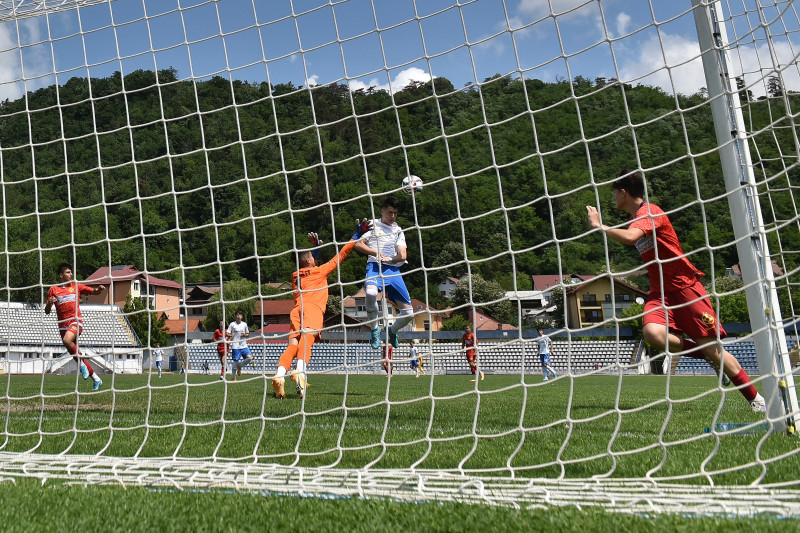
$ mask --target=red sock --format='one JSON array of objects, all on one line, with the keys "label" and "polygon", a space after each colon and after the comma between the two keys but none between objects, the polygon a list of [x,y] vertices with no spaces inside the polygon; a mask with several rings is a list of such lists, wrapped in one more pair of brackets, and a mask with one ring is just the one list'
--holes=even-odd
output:
[{"label": "red sock", "polygon": [[758,394],[758,392],[752,384],[748,375],[744,369],[742,368],[738,374],[731,378],[731,382],[738,387],[745,386],[739,390],[747,400],[748,402],[752,402]]}]

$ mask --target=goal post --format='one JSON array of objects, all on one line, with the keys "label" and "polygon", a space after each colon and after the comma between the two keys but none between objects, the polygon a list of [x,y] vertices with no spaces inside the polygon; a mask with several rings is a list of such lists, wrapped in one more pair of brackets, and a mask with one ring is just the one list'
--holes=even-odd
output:
[{"label": "goal post", "polygon": [[[737,249],[745,288],[750,319],[767,406],[767,414],[776,430],[794,434],[796,430],[796,417],[800,414],[794,381],[772,266],[772,260],[758,197],[747,135],[735,79],[729,68],[728,48],[729,44],[720,0],[692,0],[711,109],[714,121],[723,174],[728,194]],[[776,74],[780,75],[780,65],[773,65]]]}]

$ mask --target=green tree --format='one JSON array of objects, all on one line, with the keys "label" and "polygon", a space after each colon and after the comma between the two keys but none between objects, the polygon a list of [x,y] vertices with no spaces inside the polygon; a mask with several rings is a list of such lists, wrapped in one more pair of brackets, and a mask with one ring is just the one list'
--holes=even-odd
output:
[{"label": "green tree", "polygon": [[513,307],[509,300],[505,298],[505,291],[498,283],[487,281],[475,274],[470,278],[466,278],[456,284],[452,299],[454,307],[461,307],[465,309],[464,314],[469,314],[470,305],[497,320],[513,324],[517,322]]},{"label": "green tree", "polygon": [[[747,304],[743,281],[733,277],[725,276],[716,278],[714,288],[716,293],[719,294],[719,303],[718,318],[721,323],[734,323],[749,322],[750,319]],[[711,288],[709,287],[707,292],[712,293]]]},{"label": "green tree", "polygon": [[165,325],[166,319],[164,313],[159,317],[157,313],[149,308],[146,300],[140,297],[132,298],[129,293],[126,297],[126,302],[123,308],[123,311],[143,346],[153,346],[158,343],[165,347],[169,339],[167,329]]},{"label": "green tree", "polygon": [[440,329],[442,331],[459,331],[464,330],[466,326],[471,323],[462,315],[458,314],[454,314],[450,319],[444,320]]},{"label": "green tree", "polygon": [[252,318],[258,304],[254,297],[257,293],[257,284],[247,280],[241,279],[224,283],[221,290],[214,295],[211,299],[207,316],[204,323],[207,330],[212,331],[216,329],[220,320],[227,324],[235,319],[235,312],[240,309],[243,314],[243,320],[253,327]]}]

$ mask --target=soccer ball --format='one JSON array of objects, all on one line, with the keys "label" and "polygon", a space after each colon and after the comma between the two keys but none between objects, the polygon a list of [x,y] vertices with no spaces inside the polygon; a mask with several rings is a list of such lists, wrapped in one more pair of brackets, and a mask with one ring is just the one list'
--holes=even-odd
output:
[{"label": "soccer ball", "polygon": [[422,190],[423,184],[422,179],[415,175],[411,175],[404,178],[402,182],[402,189],[406,194],[411,195]]}]

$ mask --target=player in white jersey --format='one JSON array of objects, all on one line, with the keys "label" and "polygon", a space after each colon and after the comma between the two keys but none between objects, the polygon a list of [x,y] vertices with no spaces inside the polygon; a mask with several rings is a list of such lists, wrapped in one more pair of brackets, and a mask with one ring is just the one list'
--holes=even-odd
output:
[{"label": "player in white jersey", "polygon": [[249,329],[247,325],[243,320],[243,311],[237,310],[235,316],[235,321],[229,325],[227,332],[231,339],[230,345],[231,347],[231,354],[233,361],[231,368],[233,376],[233,381],[236,381],[236,377],[241,375],[241,369],[253,360],[246,340],[249,336]]},{"label": "player in white jersey", "polygon": [[380,327],[378,321],[378,311],[377,298],[378,292],[384,291],[384,297],[392,302],[399,315],[388,331],[388,341],[394,348],[398,348],[399,344],[397,333],[413,319],[413,310],[409,294],[399,269],[407,261],[407,250],[405,238],[401,229],[397,222],[399,200],[393,196],[389,196],[384,200],[381,210],[381,218],[372,221],[373,229],[365,234],[364,239],[355,245],[355,250],[368,256],[365,286],[366,297],[365,301],[368,319],[372,326],[371,345],[374,349],[380,348]]},{"label": "player in white jersey", "polygon": [[160,343],[156,343],[156,350],[153,351],[155,362],[158,372],[158,377],[161,378],[162,376],[162,367],[164,355],[164,350],[160,347]]},{"label": "player in white jersey", "polygon": [[544,334],[543,329],[539,328],[538,331],[539,336],[537,339],[539,350],[539,355],[542,368],[542,372],[544,377],[544,381],[548,380],[548,374],[550,374],[553,379],[557,378],[557,374],[554,369],[550,365],[550,355],[552,342],[550,338]]}]

